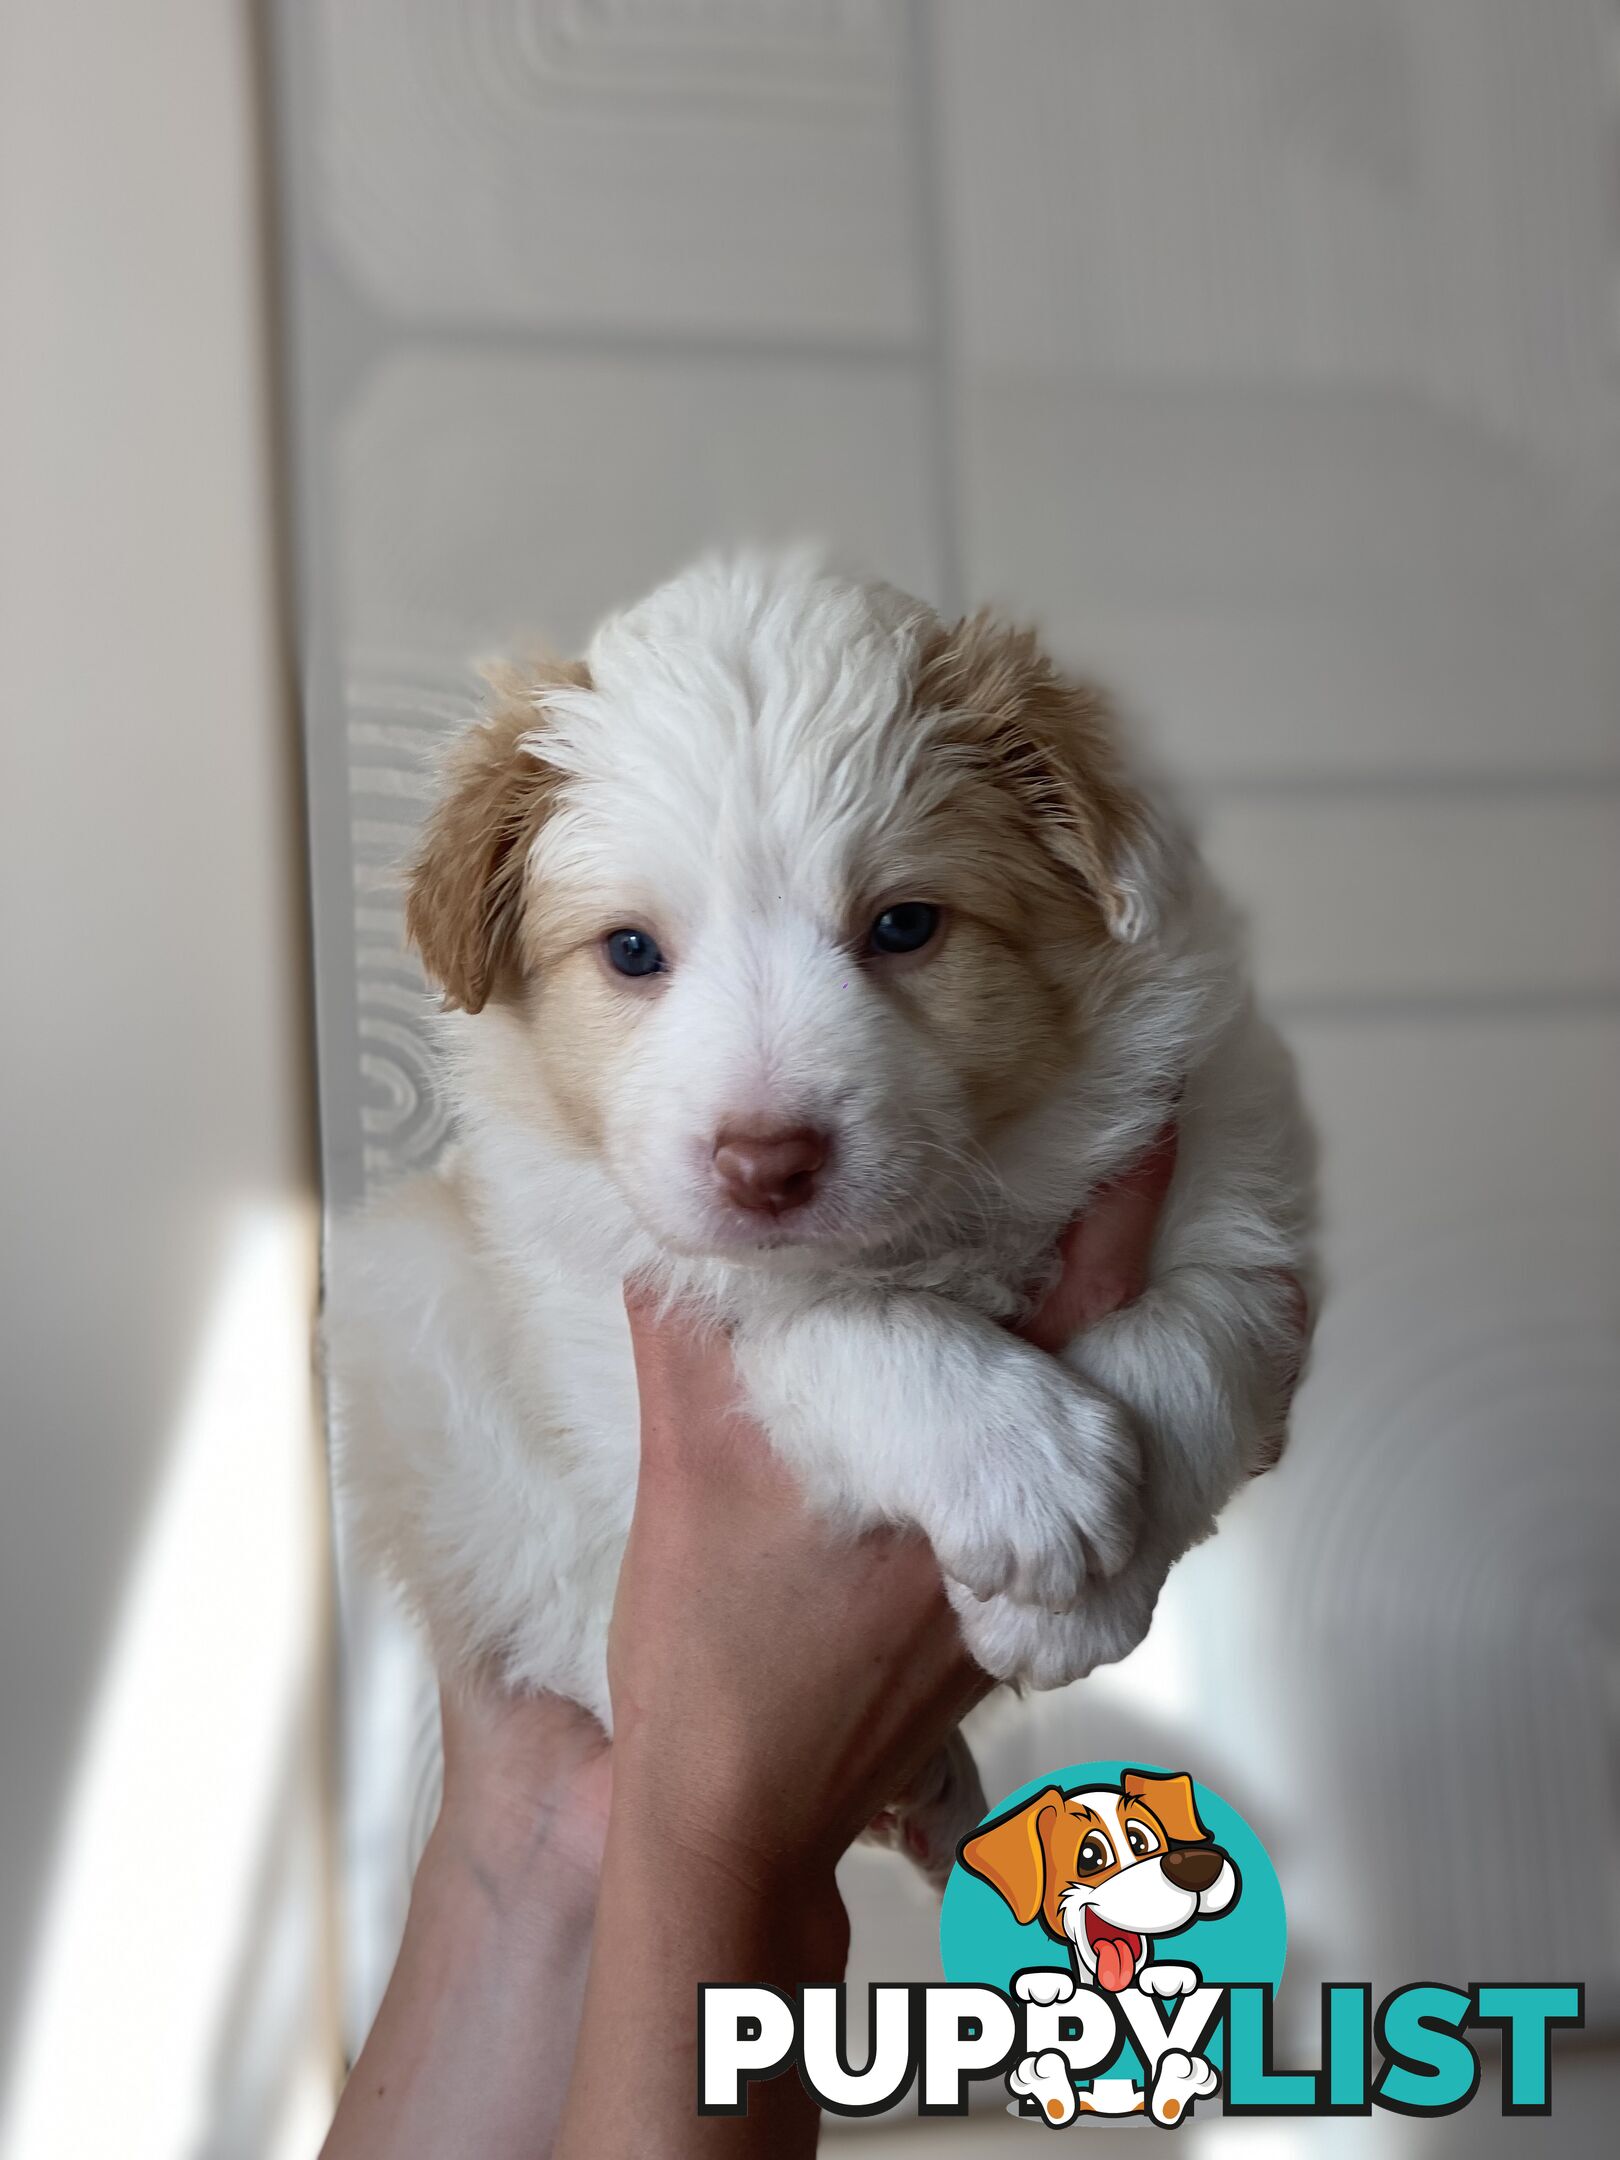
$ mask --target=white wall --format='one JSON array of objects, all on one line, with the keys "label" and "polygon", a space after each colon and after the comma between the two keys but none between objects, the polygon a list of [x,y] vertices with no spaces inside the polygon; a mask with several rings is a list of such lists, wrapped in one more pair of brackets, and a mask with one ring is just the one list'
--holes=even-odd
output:
[{"label": "white wall", "polygon": [[[276,610],[262,209],[247,8],[201,0],[6,0],[0,25],[0,894],[6,968],[0,1119],[4,1151],[4,1419],[0,1451],[0,2123],[27,2153],[177,2150],[204,2122],[243,1935],[231,1918],[288,1819],[288,1739],[303,1717],[319,1594],[306,1357],[313,1278],[311,1134],[297,754]],[[101,2074],[45,2092],[71,2026]]]}]

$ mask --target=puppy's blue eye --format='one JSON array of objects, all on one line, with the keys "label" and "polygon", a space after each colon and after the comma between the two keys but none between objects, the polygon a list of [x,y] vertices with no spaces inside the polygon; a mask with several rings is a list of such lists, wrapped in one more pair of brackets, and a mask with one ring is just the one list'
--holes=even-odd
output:
[{"label": "puppy's blue eye", "polygon": [[609,933],[604,942],[608,959],[615,970],[629,977],[642,977],[661,971],[664,963],[660,949],[654,939],[645,932],[631,928],[622,928]]},{"label": "puppy's blue eye", "polygon": [[904,902],[889,908],[876,918],[869,935],[870,948],[876,953],[898,955],[918,951],[932,940],[939,925],[940,910],[929,903]]}]

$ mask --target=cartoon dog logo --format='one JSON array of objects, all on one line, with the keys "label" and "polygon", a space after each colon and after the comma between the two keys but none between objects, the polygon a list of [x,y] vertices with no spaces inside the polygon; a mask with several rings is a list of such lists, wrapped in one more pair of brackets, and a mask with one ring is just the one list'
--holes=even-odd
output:
[{"label": "cartoon dog logo", "polygon": [[[1242,1888],[1235,1864],[1214,1841],[1198,1815],[1191,1778],[1128,1769],[1117,1784],[1067,1792],[1051,1786],[963,1842],[959,1862],[997,1891],[1022,1926],[1035,1921],[1070,1953],[1073,1971],[1020,1973],[1017,1991],[1028,2000],[1051,2003],[1071,1999],[1076,1983],[1119,1995],[1132,1986],[1158,1998],[1178,1998],[1200,1986],[1201,1974],[1192,1964],[1157,1960],[1150,1946],[1233,1907]],[[1160,2057],[1145,2097],[1127,2080],[1098,2081],[1084,2105],[1092,2112],[1148,2112],[1167,2125],[1183,2119],[1191,2099],[1213,2092],[1218,2081],[1213,2066],[1173,2048]],[[1053,2124],[1073,2116],[1075,2099],[1063,2056],[1049,2050],[1020,2064],[1008,2079],[1012,2091],[1035,2097]]]}]

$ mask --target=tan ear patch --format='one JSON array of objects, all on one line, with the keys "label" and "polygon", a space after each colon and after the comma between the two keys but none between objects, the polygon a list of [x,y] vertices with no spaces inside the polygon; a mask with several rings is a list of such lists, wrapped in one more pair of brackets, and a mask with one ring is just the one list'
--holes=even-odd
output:
[{"label": "tan ear patch", "polygon": [[1137,1771],[1126,1771],[1122,1778],[1122,1788],[1126,1795],[1139,1799],[1154,1813],[1169,1838],[1177,1844],[1209,1842],[1210,1834],[1198,1816],[1191,1778],[1184,1773],[1164,1776]]},{"label": "tan ear patch", "polygon": [[443,791],[426,824],[407,894],[406,929],[430,977],[441,986],[446,1007],[475,1013],[516,979],[526,860],[556,790],[556,774],[525,745],[525,738],[545,728],[544,691],[549,686],[589,687],[589,674],[582,664],[540,662],[523,669],[491,671],[491,708],[453,745],[446,763]]},{"label": "tan ear patch", "polygon": [[1113,713],[1098,687],[1064,678],[1041,649],[1033,632],[982,612],[940,628],[921,650],[914,694],[918,711],[942,711],[950,717],[949,738],[978,753],[1020,805],[1036,836],[1052,857],[1091,892],[1112,935],[1130,943],[1151,928],[1151,911],[1140,873],[1140,849],[1148,834],[1145,806],[1124,775]]},{"label": "tan ear patch", "polygon": [[991,1885],[1009,1906],[1020,1924],[1030,1923],[1041,1912],[1046,1886],[1046,1851],[1042,1818],[1062,1809],[1062,1794],[1055,1788],[1048,1788],[1020,1808],[976,1833],[961,1846],[961,1863]]}]

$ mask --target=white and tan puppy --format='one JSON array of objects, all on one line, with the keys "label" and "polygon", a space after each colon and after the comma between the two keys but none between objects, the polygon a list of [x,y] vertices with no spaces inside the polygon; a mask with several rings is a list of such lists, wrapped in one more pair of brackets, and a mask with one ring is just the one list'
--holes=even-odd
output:
[{"label": "white and tan puppy", "polygon": [[[637,1406],[620,1285],[640,1276],[724,1323],[753,1409],[816,1503],[849,1524],[916,1523],[933,1541],[973,1653],[993,1675],[1050,1687],[1127,1653],[1145,1632],[1166,1571],[1243,1480],[1275,1459],[1298,1341],[1296,1284],[1310,1281],[1308,1146],[1289,1061],[1251,1002],[1231,918],[1164,797],[1138,770],[1103,699],[1057,673],[1029,634],[981,617],[949,625],[892,588],[835,577],[807,557],[708,560],[600,627],[583,662],[503,675],[486,719],[453,746],[410,889],[408,927],[449,1009],[443,1037],[460,1129],[454,1153],[340,1232],[327,1330],[345,1489],[359,1531],[412,1597],[442,1663],[492,1660],[515,1688],[556,1688],[607,1720],[605,1633],[636,1482]],[[1050,1277],[1056,1237],[1098,1184],[1133,1163],[1173,1115],[1181,1142],[1144,1297],[1048,1358],[1005,1328]]]}]

